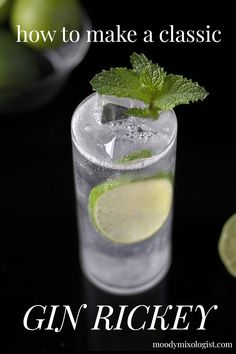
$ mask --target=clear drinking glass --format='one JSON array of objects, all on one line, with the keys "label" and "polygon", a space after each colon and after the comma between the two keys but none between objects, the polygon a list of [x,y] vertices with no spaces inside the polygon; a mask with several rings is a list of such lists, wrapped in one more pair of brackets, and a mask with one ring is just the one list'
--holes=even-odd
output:
[{"label": "clear drinking glass", "polygon": [[[95,285],[109,292],[119,294],[134,294],[145,290],[156,284],[164,277],[168,270],[171,262],[171,234],[173,207],[173,192],[171,196],[171,204],[166,218],[158,230],[147,238],[128,243],[116,242],[102,234],[95,225],[89,210],[89,197],[92,190],[102,184],[124,179],[132,181],[150,180],[162,176],[170,181],[173,190],[173,185],[175,166],[177,127],[177,121],[174,111],[162,112],[158,120],[147,119],[132,117],[101,123],[101,117],[103,106],[110,102],[127,107],[137,106],[142,103],[129,99],[122,99],[101,96],[97,94],[92,94],[83,101],[77,108],[73,116],[71,126],[73,151],[74,173],[77,207],[77,212],[80,246],[80,259],[83,272]],[[120,159],[128,154],[144,150],[152,150],[153,156],[124,163]],[[114,204],[109,206],[113,216],[120,207]],[[145,209],[141,196],[137,203]],[[144,187],[140,195],[146,193]]]}]

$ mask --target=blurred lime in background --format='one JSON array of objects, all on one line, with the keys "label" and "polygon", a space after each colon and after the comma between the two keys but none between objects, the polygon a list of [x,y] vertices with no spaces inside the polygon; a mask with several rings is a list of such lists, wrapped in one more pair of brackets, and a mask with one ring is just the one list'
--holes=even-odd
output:
[{"label": "blurred lime in background", "polygon": [[6,22],[8,18],[9,15],[12,2],[12,0],[0,0],[0,24]]},{"label": "blurred lime in background", "polygon": [[[91,28],[90,21],[79,0],[0,0],[0,112],[7,113],[17,113],[23,111],[37,108],[45,104],[54,98],[63,86],[72,71],[84,58],[90,45],[86,40],[86,30]],[[36,32],[44,31],[45,35],[49,32],[57,31],[53,41],[49,39],[45,41],[40,34],[38,42],[24,42],[24,35],[29,40],[29,33],[32,31]],[[67,43],[63,43],[62,29],[64,26],[68,32],[75,30],[80,32],[80,40],[76,43],[71,42]],[[22,32],[21,42],[17,42],[18,26]]]},{"label": "blurred lime in background", "polygon": [[222,229],[218,244],[218,250],[220,258],[228,272],[234,277],[236,278],[236,213],[231,216],[231,217],[227,219]]},{"label": "blurred lime in background", "polygon": [[[26,43],[34,48],[42,50],[42,49],[55,48],[60,46],[63,44],[61,31],[63,27],[70,31],[80,28],[81,21],[81,12],[79,2],[75,0],[14,0],[10,20],[12,31],[17,34],[17,25],[20,25],[20,29],[26,31],[29,39],[29,33],[32,31],[46,31],[44,33],[56,31],[56,34],[52,43],[49,38],[45,42],[41,36],[37,42],[30,42]],[[24,41],[24,35],[22,31],[21,36],[21,40]]]},{"label": "blurred lime in background", "polygon": [[19,45],[15,40],[15,39],[11,33],[5,30],[0,30],[0,44],[1,48],[0,53],[0,87],[10,88],[13,87],[25,87],[37,80],[40,76],[39,68],[35,59],[35,55],[27,47]]}]

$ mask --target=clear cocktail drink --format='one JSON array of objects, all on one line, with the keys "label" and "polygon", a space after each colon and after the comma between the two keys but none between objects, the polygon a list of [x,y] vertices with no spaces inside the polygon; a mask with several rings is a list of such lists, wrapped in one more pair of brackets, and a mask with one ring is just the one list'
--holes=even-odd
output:
[{"label": "clear cocktail drink", "polygon": [[[131,99],[123,99],[92,94],[80,104],[73,115],[72,124],[73,157],[79,234],[80,238],[80,250],[81,264],[84,272],[89,279],[99,287],[110,292],[123,294],[136,293],[147,289],[160,281],[167,272],[171,262],[171,232],[173,208],[173,185],[175,165],[177,122],[174,110],[162,112],[157,120],[129,116],[127,118],[120,116],[120,112],[116,105],[127,107],[142,107],[142,103]],[[109,108],[105,115],[104,105]]]}]

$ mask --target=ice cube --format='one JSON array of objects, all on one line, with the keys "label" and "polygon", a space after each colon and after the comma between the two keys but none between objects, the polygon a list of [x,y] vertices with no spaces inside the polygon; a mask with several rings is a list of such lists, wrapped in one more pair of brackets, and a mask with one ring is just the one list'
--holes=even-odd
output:
[{"label": "ice cube", "polygon": [[129,98],[121,98],[113,96],[103,95],[104,96],[100,96],[101,100],[100,102],[101,106],[101,115],[100,122],[103,124],[113,121],[124,119],[128,117],[126,114],[127,110],[131,107],[131,102]]},{"label": "ice cube", "polygon": [[109,103],[103,106],[101,121],[102,124],[108,123],[108,122],[122,119],[126,119],[128,117],[126,113],[128,109],[128,108],[123,106],[111,103]]},{"label": "ice cube", "polygon": [[112,140],[105,144],[104,145],[105,149],[107,153],[110,157],[112,160],[113,158],[114,150],[116,138],[116,135]]},{"label": "ice cube", "polygon": [[128,118],[127,111],[130,108],[136,107],[139,108],[145,108],[146,105],[141,101],[136,100],[128,98],[112,96],[110,95],[101,95],[103,96],[98,95],[97,98],[97,110],[99,113],[99,122],[103,124],[113,121],[113,122],[119,120],[126,119]]}]

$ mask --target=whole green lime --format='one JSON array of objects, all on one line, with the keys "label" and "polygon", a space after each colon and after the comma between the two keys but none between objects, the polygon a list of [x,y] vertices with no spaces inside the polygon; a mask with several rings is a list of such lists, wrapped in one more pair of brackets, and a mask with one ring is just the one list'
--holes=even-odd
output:
[{"label": "whole green lime", "polygon": [[4,23],[8,18],[10,11],[12,0],[0,0],[0,23]]},{"label": "whole green lime", "polygon": [[[28,45],[38,49],[44,49],[58,47],[63,44],[62,29],[64,27],[69,31],[74,30],[78,30],[81,22],[81,13],[79,3],[77,0],[15,0],[12,10],[10,22],[13,32],[17,34],[20,26],[20,29],[26,31],[27,35]],[[40,31],[44,31],[45,36],[49,30],[52,35],[55,30],[55,35],[52,42],[49,37],[43,38]],[[25,33],[21,32],[21,40],[25,41]],[[39,37],[35,31],[37,31],[40,35]]]},{"label": "whole green lime", "polygon": [[0,30],[0,48],[1,46],[0,55],[0,88],[21,88],[26,87],[30,84],[38,79],[40,75],[40,71],[36,62],[35,57],[31,50],[20,43],[16,43],[14,36],[6,30]]}]

